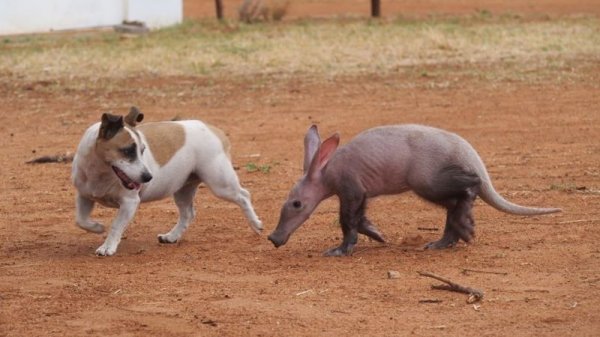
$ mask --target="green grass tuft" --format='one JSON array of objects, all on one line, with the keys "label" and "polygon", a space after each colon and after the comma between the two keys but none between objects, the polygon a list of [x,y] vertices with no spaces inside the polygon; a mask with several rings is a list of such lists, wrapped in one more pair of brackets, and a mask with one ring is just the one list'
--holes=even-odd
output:
[{"label": "green grass tuft", "polygon": [[271,164],[266,164],[260,165],[253,162],[248,162],[245,166],[246,171],[250,173],[257,172],[261,171],[260,172],[264,174],[266,174],[270,173],[272,166]]}]

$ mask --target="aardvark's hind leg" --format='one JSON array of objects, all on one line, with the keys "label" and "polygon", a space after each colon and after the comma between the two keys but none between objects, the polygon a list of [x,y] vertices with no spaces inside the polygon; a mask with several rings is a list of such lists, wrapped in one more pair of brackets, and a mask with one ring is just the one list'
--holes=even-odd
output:
[{"label": "aardvark's hind leg", "polygon": [[471,214],[471,210],[478,191],[481,180],[476,174],[465,169],[458,165],[450,164],[440,168],[433,177],[424,180],[422,176],[417,176],[413,182],[413,190],[419,195],[425,199],[447,208],[447,218],[443,236],[440,240],[427,244],[425,248],[436,249],[440,249],[454,246],[460,238],[468,243],[474,236],[474,222]]},{"label": "aardvark's hind leg", "polygon": [[441,249],[455,246],[459,239],[461,239],[466,242],[470,242],[474,236],[474,231],[475,223],[472,214],[472,206],[477,195],[473,189],[468,189],[465,193],[463,197],[457,199],[455,205],[448,208],[447,217],[444,233],[441,239],[427,244],[425,248],[432,249]]},{"label": "aardvark's hind leg", "polygon": [[358,229],[358,233],[365,235],[379,242],[385,242],[385,241],[382,235],[379,231],[366,217],[364,215],[359,223]]}]

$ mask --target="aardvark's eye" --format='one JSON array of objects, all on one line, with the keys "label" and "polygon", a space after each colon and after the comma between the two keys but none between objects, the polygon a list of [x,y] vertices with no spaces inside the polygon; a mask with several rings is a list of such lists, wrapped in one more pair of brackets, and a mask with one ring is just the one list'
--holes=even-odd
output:
[{"label": "aardvark's eye", "polygon": [[292,202],[292,206],[296,209],[300,209],[302,207],[302,203],[298,200],[296,200]]}]

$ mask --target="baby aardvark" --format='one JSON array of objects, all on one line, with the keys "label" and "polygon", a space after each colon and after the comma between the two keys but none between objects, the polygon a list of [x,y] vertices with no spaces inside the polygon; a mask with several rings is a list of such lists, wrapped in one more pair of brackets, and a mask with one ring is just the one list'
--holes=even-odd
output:
[{"label": "baby aardvark", "polygon": [[365,131],[338,149],[339,135],[335,134],[321,143],[317,128],[314,124],[308,131],[304,140],[304,176],[296,183],[282,207],[279,223],[268,239],[277,247],[285,244],[293,232],[306,221],[321,201],[336,194],[340,201],[340,220],[344,239],[340,245],[325,252],[327,256],[350,255],[357,240],[357,232],[366,235],[380,242],[384,241],[381,234],[365,216],[366,199],[380,195],[397,194],[412,190],[422,198],[447,208],[447,215],[444,233],[440,240],[427,244],[426,248],[437,249],[452,247],[461,239],[469,243],[474,235],[474,222],[471,210],[475,199],[479,195],[486,203],[503,212],[520,215],[536,215],[560,212],[559,208],[533,208],[521,206],[507,201],[495,191],[483,162],[472,146],[458,135],[436,128],[419,125],[398,125],[377,127]]}]

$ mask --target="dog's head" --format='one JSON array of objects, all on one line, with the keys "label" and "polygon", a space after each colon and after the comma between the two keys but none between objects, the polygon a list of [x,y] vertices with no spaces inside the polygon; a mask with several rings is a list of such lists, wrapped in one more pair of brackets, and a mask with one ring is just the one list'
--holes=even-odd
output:
[{"label": "dog's head", "polygon": [[143,162],[142,157],[145,150],[145,144],[143,143],[139,134],[135,129],[135,125],[143,120],[143,115],[137,108],[132,107],[128,115],[124,117],[105,113],[102,115],[100,128],[96,143],[96,152],[105,163],[110,166],[116,175],[121,181],[124,187],[131,190],[140,188],[142,184],[152,180],[152,174]]}]

